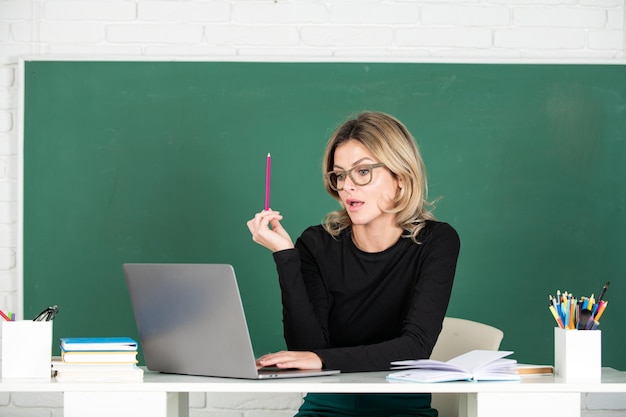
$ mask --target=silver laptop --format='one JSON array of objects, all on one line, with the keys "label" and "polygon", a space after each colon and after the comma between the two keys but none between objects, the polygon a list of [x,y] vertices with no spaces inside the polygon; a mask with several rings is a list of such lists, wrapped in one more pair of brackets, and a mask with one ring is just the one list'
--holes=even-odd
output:
[{"label": "silver laptop", "polygon": [[146,365],[149,370],[177,374],[254,379],[319,376],[340,373],[336,370],[256,369],[255,358],[233,267],[225,264],[123,264],[124,271]]}]

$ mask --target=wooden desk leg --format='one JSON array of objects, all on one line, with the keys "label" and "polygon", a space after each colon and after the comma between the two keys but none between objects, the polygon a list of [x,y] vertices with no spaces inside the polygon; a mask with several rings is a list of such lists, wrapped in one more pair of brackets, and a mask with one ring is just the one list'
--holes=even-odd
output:
[{"label": "wooden desk leg", "polygon": [[469,393],[460,395],[459,416],[464,417],[500,417],[504,415],[508,417],[554,417],[556,408],[559,415],[576,417],[581,415],[581,393],[555,393],[533,392],[525,392],[523,393]]},{"label": "wooden desk leg", "polygon": [[64,417],[108,417],[112,416],[121,417],[189,417],[189,394],[185,392],[181,393],[175,392],[64,392]]}]

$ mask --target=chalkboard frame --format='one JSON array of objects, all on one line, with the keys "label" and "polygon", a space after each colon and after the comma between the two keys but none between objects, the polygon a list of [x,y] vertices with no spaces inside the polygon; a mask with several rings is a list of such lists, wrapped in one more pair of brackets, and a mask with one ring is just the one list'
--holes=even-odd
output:
[{"label": "chalkboard frame", "polygon": [[[230,62],[178,62],[189,66],[232,64],[234,75],[244,76],[251,66],[323,68],[319,73],[330,80],[349,67],[361,78],[344,91],[352,101],[337,109],[318,109],[320,113],[297,117],[300,123],[310,120],[316,129],[317,152],[309,153],[313,162],[298,154],[299,166],[307,166],[306,184],[318,188],[308,196],[317,203],[314,214],[288,224],[295,238],[307,224],[315,224],[335,205],[322,193],[317,168],[323,143],[334,126],[360,109],[387,110],[406,122],[422,148],[429,172],[432,197],[442,196],[435,214],[460,230],[462,251],[449,314],[492,324],[505,330],[504,348],[517,351],[517,359],[527,362],[552,362],[552,319],[547,309],[547,295],[559,289],[582,295],[598,292],[604,282],[613,278],[606,299],[620,297],[624,262],[618,250],[625,247],[624,199],[617,162],[625,155],[623,111],[624,66],[615,64],[542,64],[390,63],[348,62],[340,63]],[[247,290],[245,283],[252,279],[245,272],[240,279],[254,339],[265,333],[271,339],[258,344],[264,352],[281,347],[279,296],[272,275],[271,255],[251,244],[244,249],[257,258],[257,268],[265,273],[269,292],[264,303],[254,299],[256,287]],[[19,203],[21,252],[18,256],[18,298],[26,317],[56,301],[52,299],[29,299],[28,292],[37,282],[28,277],[28,230],[28,172],[21,179],[23,200]],[[32,79],[28,67],[52,65],[174,65],[170,62],[140,61],[61,61],[29,60],[24,63],[23,86],[22,166],[27,168]],[[621,358],[625,342],[619,336],[619,320],[625,310],[618,303],[610,305],[602,321],[604,365],[626,370],[626,359]],[[395,75],[393,67],[425,68],[432,83],[426,87],[413,79],[389,78],[387,87],[368,83],[369,77],[382,68]],[[395,104],[395,98],[416,86],[423,86],[414,94],[429,98],[433,113],[415,117]],[[254,148],[255,156],[246,155],[246,161],[261,178],[265,153],[272,151],[276,171],[280,169],[281,152],[261,145]],[[505,97],[507,83],[503,81],[494,89],[481,89],[497,69],[512,72],[506,82],[517,86],[518,97]],[[459,126],[465,123],[468,140],[491,139],[487,147],[454,148],[463,145]],[[277,173],[273,190],[291,190],[299,185]],[[224,256],[214,260],[194,253],[194,261],[224,261],[234,263],[237,270],[245,269],[244,262]],[[288,210],[307,209],[280,195],[272,198]],[[519,248],[534,247],[523,256],[504,249],[511,245],[511,234]],[[380,95],[373,106],[359,100],[371,90]],[[238,236],[225,244],[245,246],[245,231],[237,230]],[[54,337],[82,335],[62,334],[63,308],[62,304]],[[494,137],[509,129],[515,132],[514,140],[495,141]],[[582,189],[591,201],[571,209]],[[97,332],[86,315],[78,328]],[[480,259],[486,253],[493,253],[500,267]],[[469,93],[463,89],[463,82],[475,83],[477,88]],[[521,157],[542,157],[525,167]],[[553,182],[567,177],[572,182],[556,188]],[[514,275],[517,279],[486,279],[490,276]],[[271,309],[269,323],[256,318]],[[441,68],[455,68],[451,73],[437,73]],[[537,130],[548,133],[535,142]],[[534,102],[532,93],[546,93]],[[288,103],[280,103],[284,110],[292,111]],[[75,320],[79,315],[70,309],[68,313]],[[286,154],[284,172],[290,172]],[[255,198],[261,208],[261,191]],[[257,206],[250,202],[250,216]],[[531,141],[532,151],[521,138]],[[537,277],[529,284],[524,277]],[[549,200],[559,197],[561,205]],[[492,224],[492,229],[485,230],[485,224]],[[318,97],[319,104],[329,105]],[[478,210],[476,204],[485,204]]]}]

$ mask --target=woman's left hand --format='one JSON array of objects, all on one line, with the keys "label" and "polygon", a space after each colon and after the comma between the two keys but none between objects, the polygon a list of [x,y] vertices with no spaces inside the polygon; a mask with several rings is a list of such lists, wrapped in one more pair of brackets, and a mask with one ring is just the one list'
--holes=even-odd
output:
[{"label": "woman's left hand", "polygon": [[312,352],[306,351],[279,351],[279,352],[267,354],[262,356],[256,360],[257,368],[272,366],[280,368],[313,369],[321,369],[323,365],[322,361],[318,355]]}]

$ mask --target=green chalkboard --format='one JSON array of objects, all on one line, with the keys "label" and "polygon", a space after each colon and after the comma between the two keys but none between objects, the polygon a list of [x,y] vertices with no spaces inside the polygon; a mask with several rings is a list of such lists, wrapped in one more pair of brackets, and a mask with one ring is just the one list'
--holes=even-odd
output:
[{"label": "green chalkboard", "polygon": [[553,319],[547,309],[548,295],[562,289],[581,296],[599,292],[605,281],[612,281],[605,298],[611,302],[602,320],[604,365],[626,370],[626,342],[621,325],[626,316],[623,281],[626,263],[626,67],[619,65],[547,65],[408,63],[98,62],[68,61],[26,61],[24,68],[24,310],[31,317],[47,305],[58,304],[60,312],[54,323],[54,336],[137,335],[121,268],[123,262],[231,263],[235,266],[257,355],[283,348],[280,296],[271,253],[251,241],[245,222],[264,206],[265,154],[272,153],[272,207],[285,215],[284,225],[295,239],[307,225],[316,224],[337,204],[322,190],[321,161],[326,139],[338,124],[363,109],[389,112],[404,121],[420,144],[429,174],[431,198],[441,197],[435,214],[457,228],[463,242],[449,315],[486,322],[504,330],[503,349],[511,349],[521,362],[553,363]]}]

